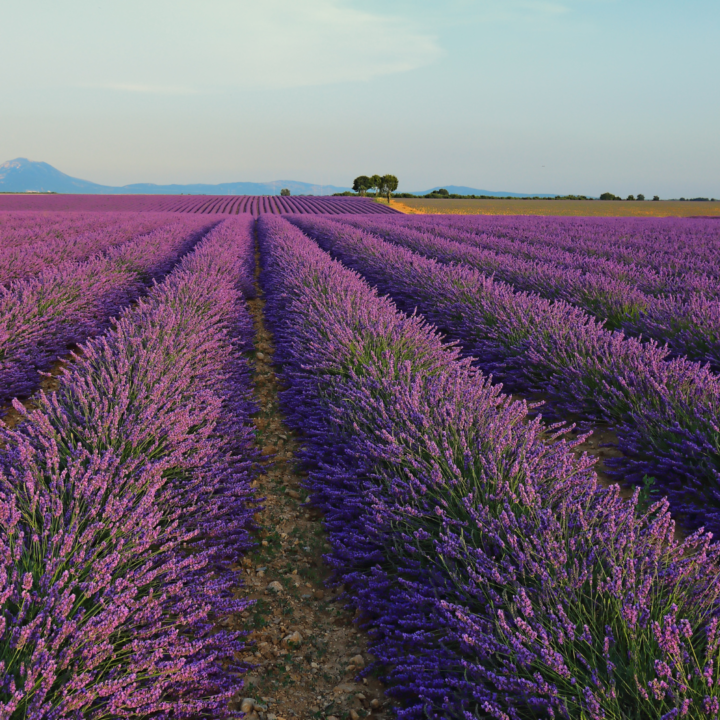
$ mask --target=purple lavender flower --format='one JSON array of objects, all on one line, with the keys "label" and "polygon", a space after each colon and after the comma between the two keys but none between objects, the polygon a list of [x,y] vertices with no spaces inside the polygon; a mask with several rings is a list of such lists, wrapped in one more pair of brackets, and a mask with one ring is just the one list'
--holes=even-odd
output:
[{"label": "purple lavender flower", "polygon": [[515,292],[511,286],[497,282],[466,266],[443,264],[349,226],[322,218],[293,217],[291,221],[312,235],[319,243],[394,299],[407,312],[419,311],[452,339],[457,340],[480,367],[513,390],[543,392],[559,409],[610,422],[616,429],[624,458],[612,462],[623,480],[640,484],[646,476],[655,478],[672,503],[673,509],[691,527],[705,526],[714,532],[720,531],[720,437],[717,419],[720,414],[720,379],[706,367],[682,359],[668,360],[666,349],[606,330],[579,309],[561,301],[552,302],[532,294]]},{"label": "purple lavender flower", "polygon": [[253,259],[252,220],[229,219],[213,230],[150,295],[122,314],[111,331],[82,345],[82,354],[63,372],[58,392],[39,394],[37,406],[15,430],[2,430],[0,500],[0,716],[10,718],[186,718],[231,716],[227,702],[241,687],[242,666],[234,659],[243,646],[241,633],[217,629],[217,621],[248,607],[231,592],[238,581],[229,567],[251,545],[253,460],[249,369],[242,355],[253,332],[242,294]]},{"label": "purple lavender flower", "polygon": [[150,213],[102,213],[70,213],[37,215],[33,213],[0,213],[0,286],[12,281],[37,274],[47,267],[55,267],[61,263],[81,261],[163,226],[177,223],[179,219],[173,215]]},{"label": "purple lavender flower", "polygon": [[[622,330],[632,335],[652,338],[668,345],[674,356],[710,363],[715,371],[720,369],[720,278],[702,254],[704,249],[717,266],[720,261],[720,237],[717,226],[702,220],[684,220],[710,229],[704,246],[694,247],[695,255],[689,253],[689,260],[700,259],[702,274],[683,273],[655,286],[656,297],[643,291],[636,277],[647,273],[644,267],[631,278],[621,271],[603,273],[588,267],[575,267],[550,253],[548,257],[524,259],[516,246],[513,252],[500,252],[484,247],[488,240],[471,233],[448,230],[441,221],[437,230],[427,221],[421,226],[424,232],[408,228],[405,218],[343,218],[343,222],[377,234],[392,242],[445,263],[462,263],[510,284],[517,290],[535,293],[550,300],[561,300],[581,308],[601,321],[609,330]],[[634,227],[638,223],[615,219],[619,227]],[[657,270],[664,271],[667,265],[659,265]]]},{"label": "purple lavender flower", "polygon": [[[181,256],[192,248],[216,223],[205,219],[182,217],[82,262],[67,261],[54,267],[48,267],[34,277],[16,281],[0,289],[0,399],[4,400],[34,391],[40,380],[39,372],[49,370],[58,357],[67,353],[71,346],[103,331],[123,308],[144,293],[152,282],[169,272]],[[131,229],[137,227],[136,220],[130,220]]]},{"label": "purple lavender flower", "polygon": [[577,457],[562,433],[549,444],[540,418],[527,422],[527,404],[508,399],[418,316],[407,316],[284,220],[264,216],[258,222],[266,306],[277,344],[276,358],[289,387],[282,397],[291,422],[306,434],[304,455],[312,501],[323,509],[333,551],[328,559],[350,602],[361,609],[391,692],[402,702],[399,718],[495,718],[657,717],[712,708],[718,689],[703,676],[717,666],[718,547],[702,532],[678,543],[665,500],[641,511],[637,494],[627,503],[616,490],[599,488],[588,457]]},{"label": "purple lavender flower", "polygon": [[8,195],[0,197],[0,211],[84,211],[115,212],[119,211],[170,212],[200,214],[250,214],[256,216],[263,214],[327,214],[331,215],[352,214],[399,215],[398,211],[367,198],[349,197],[218,196],[141,196],[63,195],[29,196]]}]

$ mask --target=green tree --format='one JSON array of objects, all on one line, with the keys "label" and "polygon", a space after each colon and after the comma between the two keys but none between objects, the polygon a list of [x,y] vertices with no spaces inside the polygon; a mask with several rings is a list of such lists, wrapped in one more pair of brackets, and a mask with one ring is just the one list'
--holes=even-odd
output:
[{"label": "green tree", "polygon": [[660,200],[659,196],[655,195],[654,197],[653,195],[653,201],[658,201]]},{"label": "green tree", "polygon": [[634,201],[635,199],[636,198],[632,195],[627,195],[629,196],[625,199],[628,201]]},{"label": "green tree", "polygon": [[370,189],[376,189],[375,197],[377,197],[380,193],[382,182],[382,177],[378,175],[374,175],[370,177],[371,184]]},{"label": "green tree", "polygon": [[398,188],[398,180],[396,176],[388,174],[381,177],[378,189],[381,194],[387,197],[388,205],[390,202],[391,194]]},{"label": "green tree", "polygon": [[372,179],[367,176],[362,175],[357,177],[356,177],[353,183],[353,190],[362,196],[365,196],[367,192],[372,186],[373,188]]},{"label": "green tree", "polygon": [[291,191],[287,188],[282,188],[281,191],[280,195],[283,196],[289,196],[291,195]]},{"label": "green tree", "polygon": [[609,192],[605,192],[600,195],[600,200],[619,200],[620,198]]},{"label": "green tree", "polygon": [[637,200],[640,201],[644,201],[645,199],[645,198],[644,194],[638,194],[637,196]]}]

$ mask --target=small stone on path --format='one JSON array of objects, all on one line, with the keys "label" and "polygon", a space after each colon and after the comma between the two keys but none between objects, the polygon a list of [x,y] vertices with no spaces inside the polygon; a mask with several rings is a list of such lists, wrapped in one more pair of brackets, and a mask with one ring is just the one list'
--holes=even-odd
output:
[{"label": "small stone on path", "polygon": [[303,639],[302,635],[297,631],[296,631],[283,638],[282,643],[285,646],[298,646],[302,643]]},{"label": "small stone on path", "polygon": [[254,707],[255,703],[255,698],[244,698],[241,703],[240,710],[241,712],[248,713],[252,711]]}]

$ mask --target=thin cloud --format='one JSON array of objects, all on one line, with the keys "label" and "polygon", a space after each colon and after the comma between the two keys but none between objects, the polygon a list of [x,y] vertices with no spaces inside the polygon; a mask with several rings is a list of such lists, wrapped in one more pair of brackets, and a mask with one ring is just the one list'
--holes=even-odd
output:
[{"label": "thin cloud", "polygon": [[525,0],[516,3],[518,7],[538,13],[553,15],[562,14],[569,12],[570,8],[563,4],[552,2],[548,2],[541,0]]},{"label": "thin cloud", "polygon": [[480,20],[491,22],[496,21],[536,21],[564,15],[572,12],[571,3],[554,2],[550,0],[481,0],[473,4],[478,11]]},{"label": "thin cloud", "polygon": [[340,0],[312,0],[299,3],[295,0],[266,0],[261,4],[243,2],[245,19],[253,31],[238,50],[242,60],[235,82],[245,86],[299,86],[370,80],[375,77],[417,69],[436,60],[441,52],[434,38],[412,28],[406,20],[355,9]]},{"label": "thin cloud", "polygon": [[[413,25],[412,20],[351,7],[348,0],[227,0],[125,0],[121,3],[98,3],[94,0],[74,0],[73,9],[78,21],[68,26],[58,6],[51,6],[40,17],[15,7],[16,24],[32,26],[32,33],[16,32],[0,51],[0,57],[13,57],[13,66],[22,68],[22,86],[41,85],[96,87],[131,93],[184,94],[247,88],[285,88],[371,80],[376,77],[410,71],[433,63],[442,53],[433,35]],[[62,36],[56,32],[57,26],[65,26]]]},{"label": "thin cloud", "polygon": [[197,89],[185,87],[175,86],[142,85],[126,83],[105,83],[107,84],[80,85],[80,87],[92,88],[134,93],[149,94],[174,95],[186,95],[197,94]]}]

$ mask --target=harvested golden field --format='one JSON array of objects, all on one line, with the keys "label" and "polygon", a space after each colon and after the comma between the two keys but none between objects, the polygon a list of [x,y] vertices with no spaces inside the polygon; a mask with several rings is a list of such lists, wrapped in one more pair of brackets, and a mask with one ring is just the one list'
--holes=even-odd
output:
[{"label": "harvested golden field", "polygon": [[720,217],[720,201],[711,202],[673,201],[608,201],[496,199],[446,199],[405,198],[391,201],[391,207],[405,213],[432,214],[530,215],[583,216],[616,216],[656,217],[673,216],[678,217],[709,216]]}]

